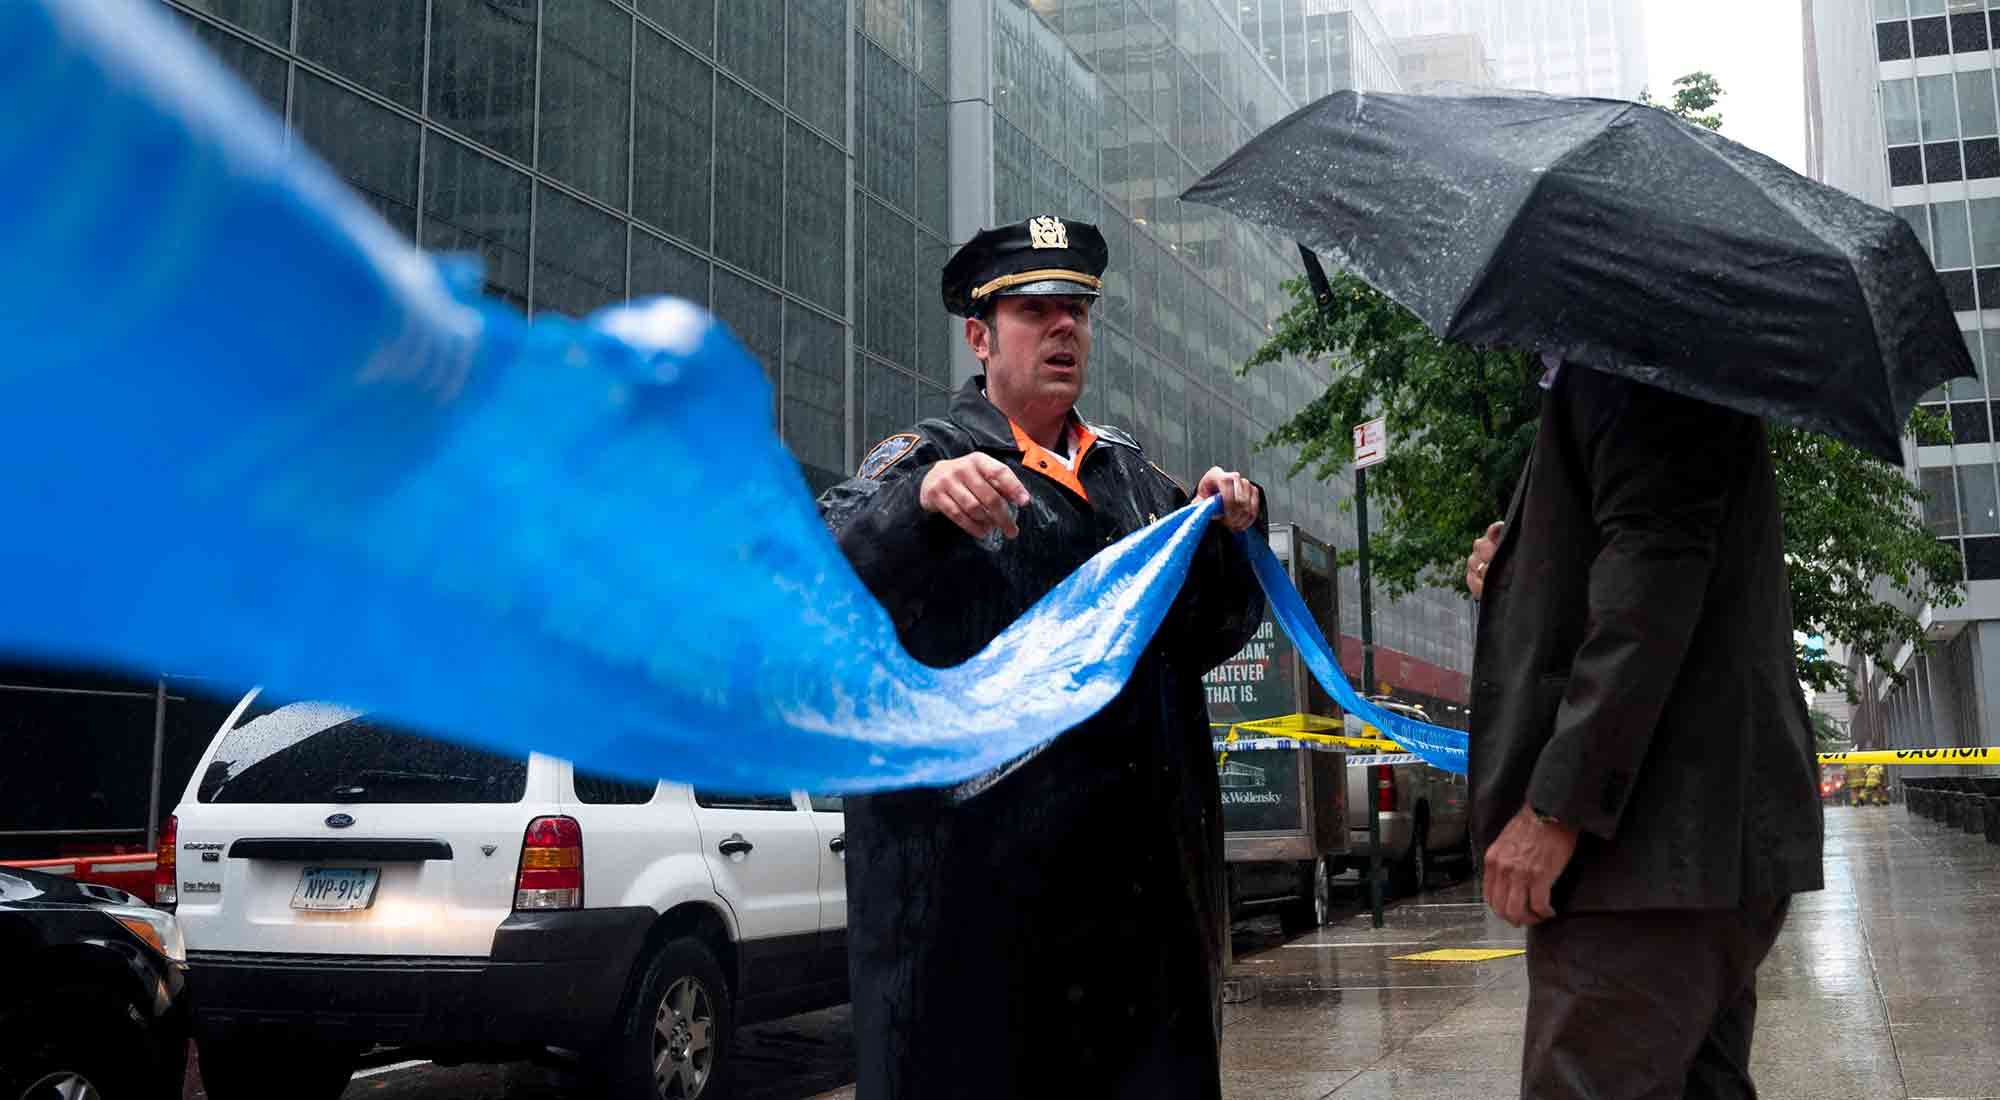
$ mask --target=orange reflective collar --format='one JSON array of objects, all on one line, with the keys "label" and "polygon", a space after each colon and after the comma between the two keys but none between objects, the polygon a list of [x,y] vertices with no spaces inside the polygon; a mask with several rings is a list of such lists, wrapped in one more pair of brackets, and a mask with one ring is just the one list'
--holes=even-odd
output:
[{"label": "orange reflective collar", "polygon": [[1009,418],[1008,423],[1017,444],[1023,452],[1023,460],[1028,468],[1048,477],[1083,500],[1089,500],[1078,476],[1083,458],[1098,438],[1076,417],[1072,416],[1067,429],[1074,433],[1075,447],[1066,467],[1062,460],[1037,443]]}]

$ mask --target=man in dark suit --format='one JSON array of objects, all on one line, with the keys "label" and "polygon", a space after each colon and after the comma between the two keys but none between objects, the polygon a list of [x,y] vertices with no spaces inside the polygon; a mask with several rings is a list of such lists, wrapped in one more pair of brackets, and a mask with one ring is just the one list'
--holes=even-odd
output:
[{"label": "man in dark suit", "polygon": [[1766,432],[1757,418],[1573,364],[1551,372],[1536,444],[1504,524],[1491,529],[1468,563],[1468,583],[1483,601],[1476,642],[1470,769],[1475,839],[1485,850],[1485,900],[1509,923],[1528,927],[1529,996],[1521,1095],[1536,1098],[1754,1097],[1748,1072],[1758,967],[1780,929],[1792,894],[1821,887],[1822,828],[1810,725],[1796,673],[1780,510]]}]

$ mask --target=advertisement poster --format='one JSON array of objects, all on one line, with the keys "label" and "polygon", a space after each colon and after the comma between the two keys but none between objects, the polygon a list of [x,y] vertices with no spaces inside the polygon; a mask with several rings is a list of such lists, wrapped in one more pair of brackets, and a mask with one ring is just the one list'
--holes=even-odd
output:
[{"label": "advertisement poster", "polygon": [[[1289,715],[1296,711],[1292,669],[1293,642],[1267,617],[1251,640],[1235,655],[1203,678],[1211,722],[1224,724]],[[1232,832],[1295,831],[1302,827],[1302,808],[1299,803],[1301,755],[1294,749],[1230,752],[1218,768],[1225,830]]]},{"label": "advertisement poster", "polygon": [[1288,715],[1296,711],[1292,656],[1294,651],[1292,640],[1267,617],[1247,644],[1238,653],[1203,677],[1211,723],[1225,724]]},{"label": "advertisement poster", "polygon": [[1229,753],[1218,769],[1225,831],[1229,832],[1296,831],[1302,828],[1299,769],[1303,754],[1294,748]]}]

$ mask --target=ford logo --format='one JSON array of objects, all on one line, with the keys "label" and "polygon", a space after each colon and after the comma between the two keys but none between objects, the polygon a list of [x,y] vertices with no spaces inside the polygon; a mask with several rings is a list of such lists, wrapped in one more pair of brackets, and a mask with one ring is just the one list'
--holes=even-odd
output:
[{"label": "ford logo", "polygon": [[340,829],[349,827],[354,824],[354,820],[350,815],[343,813],[337,813],[326,817],[325,824],[331,828]]}]

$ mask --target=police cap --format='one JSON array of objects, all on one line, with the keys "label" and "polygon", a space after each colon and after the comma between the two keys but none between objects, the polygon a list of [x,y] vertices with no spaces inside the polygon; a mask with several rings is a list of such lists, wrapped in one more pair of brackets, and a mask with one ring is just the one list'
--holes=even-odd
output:
[{"label": "police cap", "polygon": [[1091,224],[1042,215],[1014,224],[983,230],[962,246],[943,267],[941,286],[944,305],[951,314],[968,317],[982,312],[991,299],[999,296],[1033,294],[1098,297],[1109,252],[1100,231]]}]

